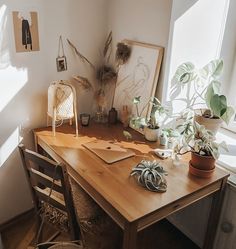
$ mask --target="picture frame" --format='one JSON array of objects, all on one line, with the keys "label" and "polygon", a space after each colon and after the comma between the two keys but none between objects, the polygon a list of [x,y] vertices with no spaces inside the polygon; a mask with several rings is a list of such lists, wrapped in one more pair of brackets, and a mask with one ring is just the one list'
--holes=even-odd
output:
[{"label": "picture frame", "polygon": [[67,64],[66,57],[64,56],[58,56],[56,59],[57,71],[59,72],[68,70],[67,69]]},{"label": "picture frame", "polygon": [[120,114],[124,106],[128,106],[129,112],[131,117],[135,117],[136,113],[135,105],[133,103],[134,96],[135,97],[141,96],[139,106],[140,111],[144,108],[141,117],[146,118],[150,116],[151,108],[147,104],[150,100],[155,94],[160,72],[161,65],[163,57],[164,49],[163,47],[151,44],[129,40],[125,40],[121,42],[123,42],[131,47],[131,54],[128,62],[120,66],[118,74],[114,98],[114,106],[118,111],[118,117],[120,120]]},{"label": "picture frame", "polygon": [[13,21],[15,43],[15,45],[16,52],[29,52],[40,51],[39,39],[38,20],[38,13],[34,11],[13,11],[12,13]]}]

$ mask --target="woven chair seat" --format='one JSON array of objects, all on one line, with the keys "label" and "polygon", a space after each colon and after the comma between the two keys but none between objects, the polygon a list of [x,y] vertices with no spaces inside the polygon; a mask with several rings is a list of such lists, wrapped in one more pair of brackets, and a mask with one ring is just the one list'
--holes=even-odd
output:
[{"label": "woven chair seat", "polygon": [[70,243],[59,243],[61,244],[54,245],[48,248],[51,249],[83,249],[83,247],[81,246]]},{"label": "woven chair seat", "polygon": [[46,248],[49,249],[85,249],[82,245],[81,241],[75,243],[71,242],[62,241],[60,242],[50,242],[42,243],[38,245],[37,245],[36,249],[42,249],[40,248],[44,249]]},{"label": "woven chair seat", "polygon": [[[42,218],[44,213],[45,215],[45,219],[47,223],[50,223],[57,226],[58,228],[59,229],[64,232],[68,232],[69,230],[69,225],[68,216],[66,212],[62,211],[51,205],[42,201],[40,207],[41,205],[40,211],[40,215]],[[65,205],[65,203],[63,195],[56,191],[52,190],[51,197],[61,200],[59,201]],[[45,188],[44,191],[45,192],[49,195],[50,191],[50,188]]]},{"label": "woven chair seat", "polygon": [[84,247],[90,249],[115,249],[121,248],[122,234],[120,229],[116,223],[99,207],[96,203],[73,179],[69,178],[71,185],[72,196],[74,204],[76,216],[77,216],[77,220],[80,225]]}]

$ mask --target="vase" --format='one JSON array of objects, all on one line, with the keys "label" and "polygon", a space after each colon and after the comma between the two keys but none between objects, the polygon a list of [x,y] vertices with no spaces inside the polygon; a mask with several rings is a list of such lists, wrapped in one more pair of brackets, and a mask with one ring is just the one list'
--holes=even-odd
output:
[{"label": "vase", "polygon": [[159,132],[159,128],[157,129],[152,129],[148,127],[145,127],[144,129],[144,133],[145,139],[152,142],[156,142],[158,139]]},{"label": "vase", "polygon": [[130,111],[128,110],[128,106],[126,105],[125,104],[122,108],[122,109],[120,113],[120,118],[122,123],[124,127],[128,127],[129,126],[130,116]]}]

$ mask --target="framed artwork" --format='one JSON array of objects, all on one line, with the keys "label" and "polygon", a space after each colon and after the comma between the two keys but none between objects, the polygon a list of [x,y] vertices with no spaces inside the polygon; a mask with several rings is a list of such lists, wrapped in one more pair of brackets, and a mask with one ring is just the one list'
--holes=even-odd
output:
[{"label": "framed artwork", "polygon": [[139,108],[141,111],[144,107],[144,111],[142,113],[142,117],[148,117],[151,111],[147,104],[152,96],[154,97],[159,76],[160,69],[163,56],[164,48],[162,47],[150,44],[127,40],[124,40],[124,43],[128,44],[131,48],[131,55],[127,63],[123,65],[121,65],[118,74],[117,82],[115,91],[114,102],[114,107],[120,112],[124,106],[128,106],[129,110],[131,111],[131,115],[136,115],[135,107],[132,101],[134,97],[141,96],[140,101]]},{"label": "framed artwork", "polygon": [[15,38],[15,42],[16,52],[25,52],[38,51],[40,50],[39,45],[38,23],[38,17],[37,12],[28,12],[14,11],[12,12],[13,18],[14,34]]},{"label": "framed artwork", "polygon": [[66,57],[65,56],[61,56],[60,58],[60,56],[56,58],[57,70],[59,72],[68,70],[67,69]]}]

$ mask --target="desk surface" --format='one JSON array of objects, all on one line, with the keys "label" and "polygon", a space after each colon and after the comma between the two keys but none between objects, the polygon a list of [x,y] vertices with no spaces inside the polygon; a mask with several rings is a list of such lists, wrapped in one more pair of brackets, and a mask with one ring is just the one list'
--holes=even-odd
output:
[{"label": "desk surface", "polygon": [[[55,138],[52,134],[51,128],[37,129],[34,132],[36,136],[36,142],[44,148],[59,156],[59,159],[69,166],[68,169],[69,173],[77,179],[81,184],[86,183],[85,188],[92,188],[96,193],[93,197],[99,196],[109,203],[123,217],[129,222],[136,221],[153,214],[157,210],[165,209],[170,213],[187,205],[203,197],[220,189],[222,179],[227,177],[227,173],[217,167],[212,177],[207,179],[200,178],[193,176],[188,173],[188,158],[179,166],[174,166],[171,160],[163,160],[159,159],[154,155],[153,150],[157,147],[156,143],[147,142],[142,135],[135,131],[129,130],[133,136],[133,140],[127,141],[123,135],[123,128],[119,124],[111,126],[100,124],[92,124],[88,127],[81,127],[79,130],[79,137],[75,137],[74,129],[67,125],[57,128]],[[134,178],[130,176],[131,169],[143,159],[160,160],[164,168],[168,172],[167,181],[168,186],[166,193],[156,193],[148,191],[137,184]],[[133,150],[137,154],[133,157],[108,165],[101,159],[81,145],[95,139],[112,140],[126,148]],[[187,202],[183,198],[187,196],[190,198]],[[171,210],[168,210],[168,206],[171,206]]]}]

